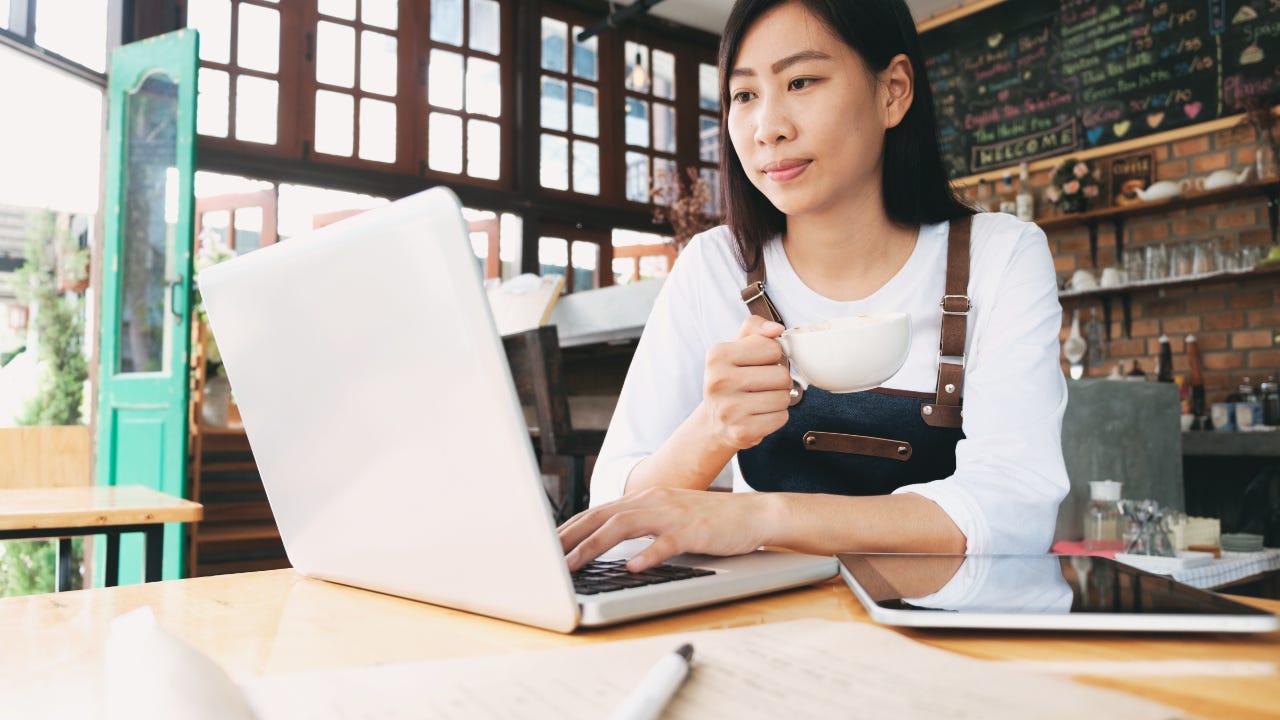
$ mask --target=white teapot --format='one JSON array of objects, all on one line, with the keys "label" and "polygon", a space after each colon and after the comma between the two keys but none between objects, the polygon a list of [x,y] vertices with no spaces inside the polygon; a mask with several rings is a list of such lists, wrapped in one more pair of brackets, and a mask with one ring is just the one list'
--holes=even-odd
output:
[{"label": "white teapot", "polygon": [[1165,180],[1154,183],[1146,189],[1135,188],[1133,192],[1143,201],[1152,201],[1168,199],[1183,194],[1193,187],[1192,181],[1188,179],[1179,181]]},{"label": "white teapot", "polygon": [[1228,169],[1217,170],[1204,177],[1195,178],[1195,185],[1196,189],[1210,190],[1240,184],[1246,182],[1253,168],[1247,165],[1238,173]]}]

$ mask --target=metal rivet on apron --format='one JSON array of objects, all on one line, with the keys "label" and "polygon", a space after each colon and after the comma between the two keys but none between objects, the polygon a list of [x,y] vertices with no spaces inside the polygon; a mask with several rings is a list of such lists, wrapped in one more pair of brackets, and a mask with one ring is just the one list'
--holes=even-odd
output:
[{"label": "metal rivet on apron", "polygon": [[797,387],[792,387],[789,392],[790,398],[794,400],[800,397],[800,391]]},{"label": "metal rivet on apron", "polygon": [[905,456],[908,452],[908,448],[905,446],[899,446],[897,449],[897,454],[901,456]]},{"label": "metal rivet on apron", "polygon": [[812,446],[816,444],[817,438],[812,435],[806,435],[804,438],[805,445]]},{"label": "metal rivet on apron", "polygon": [[927,405],[923,407],[922,411],[924,415],[933,415],[933,406]]},{"label": "metal rivet on apron", "polygon": [[955,392],[955,388],[954,384],[946,384],[944,388],[946,392],[950,394]]}]

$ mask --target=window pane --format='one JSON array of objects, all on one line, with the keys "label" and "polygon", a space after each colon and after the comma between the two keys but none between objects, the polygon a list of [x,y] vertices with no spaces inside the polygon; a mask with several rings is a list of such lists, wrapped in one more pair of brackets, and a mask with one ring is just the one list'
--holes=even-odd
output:
[{"label": "window pane", "polygon": [[431,9],[430,36],[432,40],[457,46],[461,46],[463,42],[463,0],[431,0]]},{"label": "window pane", "polygon": [[165,277],[174,271],[174,245],[171,228],[177,214],[172,209],[178,195],[177,85],[167,76],[153,73],[136,91],[125,95],[124,124],[125,187],[123,192],[124,214],[131,221],[124,223],[118,272],[121,278],[120,316],[116,330],[120,339],[117,372],[168,372],[172,324],[165,320],[172,309]]},{"label": "window pane", "polygon": [[655,49],[652,54],[653,74],[653,94],[659,97],[670,99],[675,99],[675,57],[670,53]]},{"label": "window pane", "polygon": [[552,77],[542,77],[541,127],[558,130],[567,130],[566,82]]},{"label": "window pane", "polygon": [[264,216],[262,207],[247,207],[237,209],[234,214],[235,236],[235,245],[234,250],[239,254],[259,248],[263,228]]},{"label": "window pane", "polygon": [[627,144],[645,147],[649,147],[649,103],[629,96],[626,101],[625,138]]},{"label": "window pane", "polygon": [[440,50],[432,50],[430,54],[428,86],[428,100],[431,105],[450,109],[461,110],[463,106],[463,81],[464,77],[463,56],[456,53]]},{"label": "window pane", "polygon": [[705,116],[700,116],[699,153],[699,159],[708,162],[716,162],[719,158],[719,123],[717,119]]},{"label": "window pane", "polygon": [[362,0],[361,15],[361,20],[366,24],[393,30],[397,28],[398,20],[397,0]]},{"label": "window pane", "polygon": [[626,199],[643,203],[649,203],[649,158],[645,154],[633,152],[627,152],[625,157],[626,169]]},{"label": "window pane", "polygon": [[574,269],[574,291],[593,289],[596,285],[595,280],[599,257],[600,247],[594,243],[582,241],[574,241],[571,247],[571,259]]},{"label": "window pane", "polygon": [[568,263],[568,245],[565,240],[557,238],[544,238],[539,239],[538,254],[540,269],[540,274],[566,274]]},{"label": "window pane", "polygon": [[229,121],[229,75],[224,71],[202,68],[199,71],[197,110],[197,133],[215,137],[227,137]]},{"label": "window pane", "polygon": [[575,84],[573,92],[574,101],[573,106],[573,133],[588,137],[598,137],[598,123],[597,90],[593,87]]},{"label": "window pane", "polygon": [[642,93],[648,91],[650,77],[649,72],[648,48],[644,45],[629,41],[625,42],[625,51],[624,58],[626,63],[624,80],[626,89]]},{"label": "window pane", "polygon": [[466,110],[470,113],[498,117],[501,113],[501,84],[499,63],[493,61],[471,57],[467,61],[466,94]]},{"label": "window pane", "polygon": [[241,67],[271,73],[279,72],[280,36],[279,14],[277,10],[241,3],[239,9],[237,56],[236,64]]},{"label": "window pane", "polygon": [[315,114],[316,122],[314,143],[316,152],[344,156],[351,156],[353,150],[354,116],[354,101],[351,95],[322,90],[316,92],[316,107]]},{"label": "window pane", "polygon": [[544,134],[541,137],[540,172],[540,180],[542,187],[561,190],[568,190],[568,143],[566,138]]},{"label": "window pane", "polygon": [[573,187],[574,191],[585,194],[598,195],[600,190],[599,185],[599,153],[597,144],[578,140],[574,140],[573,145]]},{"label": "window pane", "polygon": [[654,139],[654,148],[660,151],[671,153],[676,153],[676,143],[675,110],[674,106],[661,103],[654,103],[653,109]]},{"label": "window pane", "polygon": [[9,29],[10,0],[0,0],[0,28]]},{"label": "window pane", "polygon": [[500,178],[500,167],[501,147],[500,126],[496,123],[471,119],[467,125],[467,174],[473,177],[495,180]]},{"label": "window pane", "polygon": [[352,87],[354,82],[355,32],[351,27],[328,22],[319,22],[317,28],[316,69],[316,78],[318,82],[343,87]]},{"label": "window pane", "polygon": [[271,144],[275,144],[277,140],[278,98],[277,81],[242,75],[237,78],[236,88],[236,105],[235,135],[238,140]]},{"label": "window pane", "polygon": [[107,2],[84,2],[80,0],[41,0],[36,3],[36,24],[35,43],[96,71],[104,71],[106,67]]},{"label": "window pane", "polygon": [[574,26],[573,31],[574,39],[573,60],[573,74],[580,78],[593,81],[598,79],[597,61],[598,53],[598,36],[592,36],[582,43],[576,40],[577,35],[582,31],[582,27]]},{"label": "window pane", "polygon": [[463,143],[461,118],[453,115],[433,112],[429,117],[428,137],[429,149],[428,165],[433,170],[452,173],[462,173],[462,151]]},{"label": "window pane", "polygon": [[653,203],[663,205],[669,205],[674,198],[679,194],[677,167],[675,161],[662,158],[653,158],[653,188],[655,192],[653,196]]},{"label": "window pane", "polygon": [[367,31],[361,33],[361,89],[373,93],[391,96],[396,95],[397,73],[397,40],[395,36]]},{"label": "window pane", "polygon": [[705,209],[707,213],[715,215],[721,215],[720,201],[719,170],[704,168],[700,170],[700,175],[707,187],[709,199]]},{"label": "window pane", "polygon": [[319,0],[318,7],[320,13],[326,16],[348,20],[356,20],[356,0]]},{"label": "window pane", "polygon": [[541,29],[542,37],[542,68],[555,72],[566,73],[567,24],[551,18],[543,17]]},{"label": "window pane", "polygon": [[699,102],[702,109],[718,111],[720,107],[718,71],[715,65],[699,64]]},{"label": "window pane", "polygon": [[[226,64],[230,62],[230,43],[231,3],[227,0],[190,0],[187,12],[187,26],[199,30],[199,55],[201,60]],[[0,17],[7,19],[8,2],[0,2]]]},{"label": "window pane", "polygon": [[499,3],[494,0],[471,0],[470,37],[470,47],[475,50],[498,56],[500,50],[500,36],[501,24]]},{"label": "window pane", "polygon": [[394,162],[396,158],[396,109],[394,103],[363,97],[360,102],[359,158],[383,162]]}]

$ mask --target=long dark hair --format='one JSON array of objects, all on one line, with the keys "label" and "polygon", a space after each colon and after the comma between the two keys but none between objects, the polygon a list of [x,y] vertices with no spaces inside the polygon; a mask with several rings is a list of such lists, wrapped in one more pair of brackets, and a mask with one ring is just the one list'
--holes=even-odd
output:
[{"label": "long dark hair", "polygon": [[[858,54],[869,72],[878,73],[898,54],[906,54],[914,73],[914,98],[902,121],[885,133],[882,187],[885,210],[892,222],[904,225],[931,224],[960,217],[974,212],[957,198],[941,161],[933,99],[915,25],[904,0],[796,0]],[[737,0],[726,24],[719,50],[719,77],[722,108],[721,133],[720,184],[727,215],[726,220],[736,240],[739,263],[748,273],[761,262],[763,247],[772,237],[786,230],[786,217],[749,181],[728,136],[729,75],[746,31],[765,11],[792,0]]]}]

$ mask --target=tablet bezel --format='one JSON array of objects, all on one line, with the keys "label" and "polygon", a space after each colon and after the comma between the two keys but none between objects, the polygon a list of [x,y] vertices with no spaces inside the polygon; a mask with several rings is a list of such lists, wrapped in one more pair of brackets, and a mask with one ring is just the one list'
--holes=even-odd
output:
[{"label": "tablet bezel", "polygon": [[[1106,612],[1028,613],[1006,613],[954,611],[925,608],[887,609],[876,602],[851,570],[849,560],[856,558],[889,555],[885,553],[839,553],[838,557],[841,576],[874,621],[886,625],[917,628],[951,628],[1007,630],[1135,632],[1269,632],[1280,629],[1280,618],[1269,612],[1180,583],[1167,576],[1156,575],[1104,558],[1089,556],[1091,560],[1114,564],[1125,571],[1166,581],[1190,599],[1202,594],[1238,606],[1247,612],[1237,615],[1214,613],[1110,613]],[[985,557],[997,563],[1001,557],[1026,559],[1026,556],[989,555]],[[939,558],[956,556],[917,554],[921,557]],[[1059,561],[1068,556],[1047,555]]]}]

